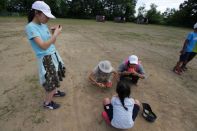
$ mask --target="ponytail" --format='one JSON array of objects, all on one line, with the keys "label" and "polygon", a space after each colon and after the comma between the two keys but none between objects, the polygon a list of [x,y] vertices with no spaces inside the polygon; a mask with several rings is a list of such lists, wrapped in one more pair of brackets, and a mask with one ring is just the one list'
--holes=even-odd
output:
[{"label": "ponytail", "polygon": [[121,98],[119,97],[121,103],[124,108],[124,109],[128,111],[128,109],[124,104],[124,98]]},{"label": "ponytail", "polygon": [[30,23],[33,19],[35,15],[35,10],[33,9],[31,9],[28,14],[28,23]]},{"label": "ponytail", "polygon": [[121,103],[124,108],[124,109],[128,111],[128,109],[125,105],[124,100],[125,98],[130,97],[130,83],[129,85],[128,81],[124,80],[122,80],[118,82],[117,85],[116,91],[120,100]]}]

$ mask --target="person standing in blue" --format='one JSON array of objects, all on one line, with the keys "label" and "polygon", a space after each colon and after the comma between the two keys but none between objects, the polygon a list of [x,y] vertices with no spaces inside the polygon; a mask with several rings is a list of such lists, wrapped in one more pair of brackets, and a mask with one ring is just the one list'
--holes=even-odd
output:
[{"label": "person standing in blue", "polygon": [[186,69],[186,64],[190,61],[195,57],[196,53],[194,50],[197,43],[197,23],[196,23],[193,28],[194,28],[194,31],[189,33],[184,43],[182,50],[180,52],[181,54],[179,60],[173,70],[176,74],[181,75],[182,71],[186,70],[187,68]]},{"label": "person standing in blue", "polygon": [[50,7],[44,2],[42,1],[37,1],[32,4],[32,8],[29,13],[28,16],[28,24],[27,24],[25,29],[26,31],[27,37],[36,55],[38,63],[39,69],[39,75],[40,83],[44,88],[46,92],[46,97],[44,101],[43,106],[44,108],[53,109],[51,110],[56,109],[60,107],[60,105],[53,101],[53,97],[61,97],[65,96],[65,93],[58,90],[56,89],[61,86],[60,85],[60,81],[62,81],[62,78],[65,77],[65,67],[63,62],[57,50],[56,51],[55,43],[57,38],[61,32],[62,28],[63,27],[59,26],[53,27],[53,31],[52,34],[51,34],[47,25],[46,24],[50,18],[56,18],[51,13]]}]

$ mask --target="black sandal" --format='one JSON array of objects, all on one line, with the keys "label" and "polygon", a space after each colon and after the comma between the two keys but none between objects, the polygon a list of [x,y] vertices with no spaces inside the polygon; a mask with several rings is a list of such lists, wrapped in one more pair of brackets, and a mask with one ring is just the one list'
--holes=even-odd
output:
[{"label": "black sandal", "polygon": [[62,92],[58,90],[54,95],[54,97],[64,97],[66,95],[65,92]]}]

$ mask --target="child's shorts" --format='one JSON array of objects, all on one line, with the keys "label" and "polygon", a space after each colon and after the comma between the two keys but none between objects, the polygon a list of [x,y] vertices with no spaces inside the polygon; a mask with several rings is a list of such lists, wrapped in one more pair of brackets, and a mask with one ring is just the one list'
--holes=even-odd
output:
[{"label": "child's shorts", "polygon": [[191,52],[185,52],[185,53],[180,55],[179,61],[181,62],[185,62],[188,61],[189,58],[191,54]]},{"label": "child's shorts", "polygon": [[45,77],[46,81],[43,85],[43,86],[47,92],[53,91],[55,89],[60,86],[60,83],[58,74],[55,68],[54,64],[52,60],[51,55],[46,55],[48,56],[44,56],[43,60],[43,64],[46,71]]},{"label": "child's shorts", "polygon": [[108,116],[110,121],[112,120],[113,116],[113,108],[112,104],[106,104],[108,105],[104,105],[104,109],[106,112]]},{"label": "child's shorts", "polygon": [[134,104],[133,113],[133,115],[132,118],[134,122],[136,118],[140,109],[140,106],[136,104]]},{"label": "child's shorts", "polygon": [[196,55],[197,53],[195,52],[191,52],[187,60],[188,61],[192,60]]}]

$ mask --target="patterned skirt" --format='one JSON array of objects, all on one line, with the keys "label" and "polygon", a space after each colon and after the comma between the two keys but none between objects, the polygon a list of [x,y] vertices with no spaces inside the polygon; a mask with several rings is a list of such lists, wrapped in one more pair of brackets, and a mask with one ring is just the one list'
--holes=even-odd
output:
[{"label": "patterned skirt", "polygon": [[59,87],[60,87],[60,81],[64,80],[63,79],[64,76],[65,78],[65,74],[66,68],[63,66],[62,66],[61,62],[59,62],[58,69],[58,71],[56,71],[54,64],[52,60],[52,59],[51,55],[47,55],[43,57],[43,65],[46,71],[45,78],[46,80],[44,84],[43,85],[43,86],[47,92],[53,91],[55,89]]}]

